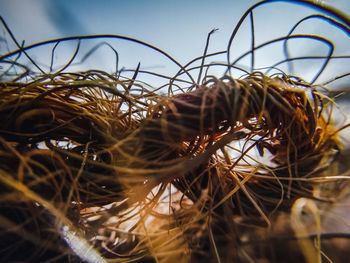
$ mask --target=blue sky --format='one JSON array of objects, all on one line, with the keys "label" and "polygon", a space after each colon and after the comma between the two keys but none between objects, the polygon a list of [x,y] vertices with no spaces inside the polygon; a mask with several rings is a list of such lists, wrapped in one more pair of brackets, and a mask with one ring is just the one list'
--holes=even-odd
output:
[{"label": "blue sky", "polygon": [[[150,1],[142,0],[126,1],[112,0],[100,1],[78,0],[33,0],[29,1],[13,0],[0,0],[0,13],[5,19],[20,42],[24,40],[29,44],[48,39],[76,35],[103,34],[117,34],[133,37],[150,43],[166,51],[180,62],[185,63],[203,53],[206,38],[208,33],[215,28],[219,29],[212,37],[208,52],[220,51],[226,49],[229,37],[236,23],[247,8],[260,1],[252,0],[225,0],[217,1],[201,0],[184,1],[156,0]],[[255,12],[256,30],[256,42],[261,43],[275,37],[286,35],[292,24],[302,17],[313,12],[310,8],[287,3],[274,3],[260,8]],[[138,62],[141,62],[141,67],[146,69],[151,68],[170,75],[174,73],[177,69],[166,59],[154,52],[130,43],[119,41],[110,41],[119,53],[120,57],[120,66],[135,68]],[[110,49],[105,47],[91,59],[85,62],[85,66],[89,68],[101,67],[112,72],[114,68],[114,57]],[[249,49],[250,41],[250,30],[248,20],[243,26],[236,38],[231,49],[233,55],[238,55]],[[271,46],[257,53],[257,66],[268,66],[279,60],[283,55],[277,46]],[[325,46],[317,42],[305,45],[301,40],[292,44],[295,52],[302,54],[316,51],[325,52]],[[317,33],[331,30],[322,23],[305,23],[297,33]],[[348,0],[325,0],[320,2],[340,8],[344,12],[350,14],[350,4]],[[62,54],[57,60],[61,59],[62,63],[73,53],[76,43],[72,42],[58,49]],[[350,49],[343,39],[342,34],[332,32],[340,42],[336,43],[341,55]],[[50,49],[32,55],[44,64]],[[313,66],[308,66],[309,73],[303,69],[302,73],[306,79],[308,75],[312,75],[312,67],[318,67],[317,63]],[[214,61],[223,61],[225,57],[214,57]],[[240,63],[247,66],[250,60],[248,58]],[[213,74],[222,74],[219,70]]]}]

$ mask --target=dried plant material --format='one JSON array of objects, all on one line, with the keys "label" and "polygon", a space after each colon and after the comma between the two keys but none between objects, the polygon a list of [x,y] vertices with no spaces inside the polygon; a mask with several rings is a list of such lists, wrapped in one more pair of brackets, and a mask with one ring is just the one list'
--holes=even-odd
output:
[{"label": "dried plant material", "polygon": [[[239,78],[231,74],[244,54],[234,62],[229,61],[230,46],[242,22],[249,14],[253,25],[253,11],[261,4],[257,4],[246,12],[232,34],[227,51],[228,63],[222,63],[227,70],[223,77],[217,78],[207,73],[211,66],[204,63],[212,54],[207,54],[210,32],[203,56],[194,60],[200,63],[196,81],[190,63],[184,66],[156,47],[131,38],[119,36],[113,37],[135,42],[157,51],[179,66],[180,70],[175,76],[161,76],[149,71],[145,73],[167,79],[168,94],[151,88],[137,76],[142,70],[138,64],[131,78],[98,70],[70,72],[70,66],[79,52],[80,41],[71,60],[62,68],[47,73],[27,54],[28,50],[55,43],[53,54],[58,43],[73,39],[51,40],[18,49],[0,57],[2,65],[10,65],[2,70],[0,86],[0,211],[0,259],[5,262],[26,261],[45,262],[250,262],[319,262],[332,257],[322,249],[331,247],[332,237],[328,227],[337,203],[346,203],[348,169],[341,166],[338,158],[342,153],[342,139],[338,133],[349,126],[333,122],[334,99],[324,92],[326,85],[315,84],[331,60],[337,58],[331,52],[320,58],[325,61],[311,82],[282,72],[270,74],[254,68],[254,52],[265,45],[285,40],[286,62],[292,67],[293,58],[288,53],[288,40],[295,37],[316,40],[335,49],[331,42],[321,36],[292,34],[300,22],[286,36],[258,46],[251,42],[252,68]],[[321,11],[317,17],[329,22],[342,32],[349,34],[349,19],[341,13],[329,8],[306,1],[300,1]],[[16,61],[16,56],[26,56],[36,70]],[[79,40],[112,36],[87,36],[74,39]],[[8,32],[14,38],[6,23],[2,21]],[[190,81],[181,79],[184,74]]]}]

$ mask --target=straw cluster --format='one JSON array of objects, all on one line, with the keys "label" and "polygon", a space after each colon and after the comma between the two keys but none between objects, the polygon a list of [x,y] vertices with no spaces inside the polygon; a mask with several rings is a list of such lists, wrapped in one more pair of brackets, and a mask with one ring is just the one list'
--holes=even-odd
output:
[{"label": "straw cluster", "polygon": [[[251,239],[256,227],[268,230],[275,214],[289,211],[296,198],[304,197],[326,201],[326,196],[314,194],[322,175],[329,172],[339,147],[336,132],[326,114],[327,99],[307,83],[284,76],[269,77],[256,72],[241,79],[226,78],[211,79],[194,90],[168,97],[155,94],[134,83],[111,76],[105,73],[91,71],[81,73],[42,77],[28,83],[3,83],[0,92],[1,177],[2,192],[1,197],[2,220],[10,227],[17,224],[25,244],[38,240],[44,251],[60,241],[60,230],[65,227],[78,228],[94,244],[103,243],[100,253],[111,258],[121,254],[128,260],[152,257],[162,259],[186,254],[186,259],[217,256],[225,259],[242,257],[242,238]],[[9,247],[7,252],[10,258],[22,244],[23,240]],[[6,234],[6,239],[16,234],[11,232]],[[52,231],[59,236],[52,240]],[[170,238],[174,239],[168,244],[163,243]]]},{"label": "straw cluster", "polygon": [[[286,36],[256,46],[253,11],[259,6],[273,1],[265,1],[255,5],[245,13],[233,31],[226,51],[208,54],[209,34],[204,54],[185,65],[179,63],[165,52],[147,43],[124,36],[106,35],[84,36],[50,40],[24,47],[20,45],[3,19],[0,19],[6,31],[19,49],[0,55],[0,262],[268,262],[317,262],[348,253],[349,235],[341,229],[334,233],[330,229],[339,205],[349,205],[349,170],[338,158],[344,158],[339,132],[350,126],[336,124],[332,116],[335,105],[325,86],[316,84],[333,59],[350,59],[348,55],[334,55],[335,45],[323,36],[293,34],[294,30],[307,20],[318,19],[349,35],[350,19],[334,9],[309,1],[288,1],[311,6],[323,14],[308,16],[297,22]],[[80,43],[90,39],[126,40],[154,50],[180,68],[175,76],[167,76],[137,67],[130,79],[127,68],[111,74],[101,70],[71,71],[71,67],[79,55]],[[282,42],[285,58],[265,71],[255,69],[255,53],[259,48]],[[246,17],[250,18],[252,34],[251,49],[231,63],[231,44]],[[291,39],[311,40],[328,47],[328,54],[321,56],[292,57],[288,50]],[[321,59],[322,63],[311,82],[285,73],[277,67],[287,63],[291,70],[296,60],[314,61]],[[53,64],[57,45],[72,40],[79,42],[74,55],[64,66],[54,70]],[[51,45],[52,49],[51,66],[45,68],[32,58],[29,51]],[[142,73],[168,81],[165,86],[155,87],[142,81]],[[227,70],[220,79],[207,73],[214,66],[223,67]],[[251,71],[240,68],[237,63],[247,56],[251,56]],[[227,55],[227,62],[207,64],[205,60],[218,55]],[[87,51],[82,61],[94,53],[103,43]],[[325,83],[346,79],[349,73],[342,74]],[[234,77],[233,70],[238,70],[244,76]],[[107,44],[115,53],[118,62],[118,54],[111,45]]]}]

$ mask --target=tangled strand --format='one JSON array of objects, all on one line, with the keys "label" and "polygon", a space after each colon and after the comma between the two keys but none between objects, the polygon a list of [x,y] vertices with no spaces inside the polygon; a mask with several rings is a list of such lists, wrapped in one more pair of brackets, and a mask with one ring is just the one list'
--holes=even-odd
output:
[{"label": "tangled strand", "polygon": [[[330,219],[327,211],[347,195],[348,169],[341,171],[339,159],[342,153],[342,141],[338,133],[349,125],[336,125],[333,121],[334,99],[324,92],[325,86],[315,84],[332,59],[349,59],[348,55],[334,56],[335,45],[323,36],[292,35],[294,30],[304,21],[315,18],[327,21],[349,35],[349,19],[340,12],[305,1],[298,1],[316,7],[332,18],[322,15],[309,16],[298,22],[286,36],[256,46],[253,36],[250,51],[232,61],[230,55],[230,46],[240,26],[248,15],[252,21],[256,5],[247,11],[233,32],[226,51],[208,54],[209,34],[203,55],[183,66],[165,52],[149,44],[128,37],[107,35],[79,37],[51,40],[24,47],[17,42],[5,22],[1,20],[19,49],[0,56],[1,65],[6,65],[1,72],[0,93],[0,229],[0,259],[5,262],[24,261],[75,262],[171,262],[175,260],[183,262],[207,261],[212,262],[279,262],[288,254],[295,255],[291,262],[302,260],[313,262],[327,256],[321,249],[334,237],[348,238],[347,234],[325,232],[323,223]],[[169,58],[180,70],[172,77],[141,69],[139,64],[135,70],[120,70],[114,74],[98,70],[71,72],[67,71],[79,54],[82,41],[92,38],[117,38],[146,46]],[[285,62],[293,69],[292,61],[311,57],[292,57],[288,50],[289,40],[300,38],[319,41],[329,47],[327,54],[313,59],[324,59],[320,69],[310,81],[281,72],[269,74],[255,68],[255,51],[264,46],[283,41],[285,60],[278,62],[267,70],[272,70]],[[54,71],[52,59],[48,73],[31,58],[29,51],[46,45],[55,44],[51,56],[61,41],[79,40],[75,51],[67,64]],[[140,73],[156,76],[167,81],[166,85],[153,89],[138,77]],[[205,60],[220,54],[228,54],[227,62],[206,64]],[[223,77],[217,78],[208,73],[214,65],[227,69]],[[251,70],[239,68],[238,61],[251,54]],[[21,62],[23,54],[32,64],[34,69]],[[234,77],[232,71],[237,68],[243,76]],[[345,73],[328,82],[346,78],[349,74]],[[83,60],[99,48],[100,44],[87,53]],[[281,240],[291,242],[281,247]],[[193,74],[198,69],[197,82]],[[115,51],[118,70],[118,53],[108,44]],[[125,77],[131,71],[134,76]],[[168,88],[167,94],[161,92]],[[254,36],[253,21],[251,27]]]}]

